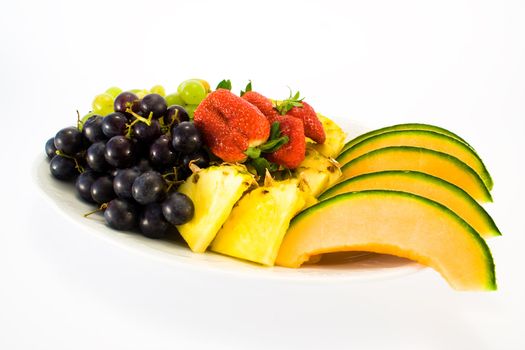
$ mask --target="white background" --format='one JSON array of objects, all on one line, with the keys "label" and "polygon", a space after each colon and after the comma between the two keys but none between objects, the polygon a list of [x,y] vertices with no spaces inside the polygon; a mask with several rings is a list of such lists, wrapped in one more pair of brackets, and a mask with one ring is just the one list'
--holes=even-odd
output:
[{"label": "white background", "polygon": [[[379,349],[525,349],[523,334],[524,300],[524,191],[522,181],[525,122],[525,3],[521,1],[218,1],[61,1],[3,1],[0,12],[0,105],[2,225],[0,236],[0,349],[300,349]],[[356,120],[370,128],[408,121],[433,123],[456,132],[475,146],[495,178],[494,203],[488,208],[504,235],[489,242],[496,262],[499,291],[494,293],[455,293],[431,270],[410,277],[363,283],[314,285],[239,279],[229,275],[176,270],[149,256],[109,245],[62,218],[35,193],[30,171],[46,140],[60,128],[75,123],[75,110],[89,112],[92,97],[113,84],[128,89],[162,84],[172,92],[182,79],[204,77],[214,84],[224,78],[232,78],[238,90],[251,78],[258,91],[278,97],[287,94],[287,86],[299,90],[316,109],[340,120]]]}]

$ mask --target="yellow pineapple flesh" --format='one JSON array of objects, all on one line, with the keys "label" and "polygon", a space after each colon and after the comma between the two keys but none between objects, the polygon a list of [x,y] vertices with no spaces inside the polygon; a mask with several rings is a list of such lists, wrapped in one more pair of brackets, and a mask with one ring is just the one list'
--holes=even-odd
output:
[{"label": "yellow pineapple flesh", "polygon": [[233,209],[231,214],[211,244],[211,250],[216,252],[269,266],[273,265],[283,238],[293,216],[305,206],[307,195],[302,188],[299,179],[289,179],[282,181],[274,181],[270,184],[266,184],[246,194]]},{"label": "yellow pineapple flesh", "polygon": [[326,141],[322,144],[317,144],[312,141],[308,143],[308,146],[313,148],[323,155],[329,158],[336,158],[344,147],[345,142],[347,134],[333,121],[319,113],[317,115],[323,126],[326,136]]},{"label": "yellow pineapple flesh", "polygon": [[316,197],[326,189],[339,181],[339,180],[342,175],[339,164],[334,159],[326,157],[311,147],[313,145],[308,145],[305,158],[303,161],[295,171],[296,176],[305,180],[312,194]]},{"label": "yellow pineapple flesh", "polygon": [[195,209],[194,217],[187,223],[176,227],[193,252],[204,252],[212,241],[221,227],[227,219],[231,212],[233,207],[247,189],[255,183],[252,175],[241,165],[226,165],[212,166],[194,173],[179,187],[178,191],[185,194],[193,201]]}]

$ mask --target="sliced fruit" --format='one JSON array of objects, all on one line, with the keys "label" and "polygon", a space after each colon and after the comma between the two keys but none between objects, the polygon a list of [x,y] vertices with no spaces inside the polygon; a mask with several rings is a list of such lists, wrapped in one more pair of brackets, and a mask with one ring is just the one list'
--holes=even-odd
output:
[{"label": "sliced fruit", "polygon": [[484,238],[502,235],[490,216],[481,205],[478,204],[470,195],[460,188],[452,184],[434,176],[419,172],[413,171],[383,171],[358,176],[344,181],[330,188],[319,197],[319,200],[326,200],[339,194],[358,191],[369,190],[392,190],[406,192],[418,195],[434,201],[447,207],[463,219],[479,233]]},{"label": "sliced fruit", "polygon": [[489,249],[485,242],[474,229],[448,208],[426,198],[403,192],[374,190],[342,194],[321,202],[305,210],[294,218],[280,248],[276,264],[287,267],[299,267],[311,256],[325,253],[345,251],[367,251],[398,256],[414,260],[422,264],[430,266],[441,274],[453,288],[460,290],[496,290],[496,284],[493,260]]},{"label": "sliced fruit", "polygon": [[244,166],[223,165],[219,166],[212,166],[193,174],[179,187],[178,191],[188,196],[193,202],[195,209],[194,218],[187,223],[179,226],[177,228],[193,252],[204,252],[215,236],[230,214],[234,205],[242,195],[254,182],[252,175],[248,172]]},{"label": "sliced fruit", "polygon": [[273,265],[283,237],[293,216],[305,206],[305,194],[300,187],[299,181],[295,179],[288,180],[275,182],[270,185],[260,187],[245,195],[234,208],[230,216],[221,229],[212,243],[211,248],[215,252],[271,266]]},{"label": "sliced fruit", "polygon": [[408,130],[424,130],[431,131],[445,135],[453,138],[459,141],[472,148],[466,141],[454,133],[450,131],[440,127],[432,125],[427,124],[415,123],[405,123],[403,124],[399,124],[378,129],[363,134],[347,142],[342,150],[343,152],[349,148],[362,141],[370,137],[387,132],[395,131]]},{"label": "sliced fruit", "polygon": [[491,202],[492,198],[487,188],[477,173],[467,165],[458,159],[445,153],[435,151],[417,147],[399,146],[378,149],[365,154],[347,163],[341,169],[345,180],[359,175],[376,172],[390,170],[407,170],[423,172],[438,177],[455,185],[461,188],[478,201],[483,202]]},{"label": "sliced fruit", "polygon": [[315,197],[319,196],[325,189],[329,187],[329,175],[325,172],[318,170],[314,168],[298,168],[296,172],[296,177],[305,181],[311,194]]},{"label": "sliced fruit", "polygon": [[343,152],[337,158],[338,162],[343,165],[360,156],[373,150],[393,146],[406,146],[421,147],[449,154],[459,159],[476,171],[490,190],[493,184],[491,177],[479,156],[469,147],[464,143],[446,135],[432,131],[420,130],[403,130],[401,131],[395,131],[385,132],[377,135],[371,136],[354,145]]},{"label": "sliced fruit", "polygon": [[346,137],[346,133],[333,121],[319,113],[317,115],[323,126],[326,135],[325,142],[321,144],[310,142],[309,145],[320,153],[329,158],[336,158],[339,154],[344,145]]},{"label": "sliced fruit", "polygon": [[304,179],[307,183],[313,195],[317,197],[322,191],[336,183],[340,178],[342,174],[338,163],[332,159],[324,156],[309,146],[306,150],[306,157],[296,170],[296,175]]}]

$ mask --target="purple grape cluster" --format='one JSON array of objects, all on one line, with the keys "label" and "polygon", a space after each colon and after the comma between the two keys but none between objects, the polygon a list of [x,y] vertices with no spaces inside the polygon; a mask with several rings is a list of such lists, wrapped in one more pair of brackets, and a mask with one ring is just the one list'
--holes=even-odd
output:
[{"label": "purple grape cluster", "polygon": [[177,186],[191,174],[190,165],[194,164],[201,168],[209,166],[210,154],[204,146],[201,134],[193,123],[184,107],[177,105],[167,106],[166,100],[160,95],[154,93],[146,95],[140,100],[133,92],[122,92],[114,99],[114,111],[106,116],[92,115],[81,125],[62,129],[45,143],[45,151],[49,159],[50,172],[58,180],[75,182],[76,192],[81,199],[99,206],[104,212],[106,224],[117,230],[134,230],[138,228],[144,236],[152,238],[162,238],[175,229],[175,225],[181,225],[192,219],[194,214],[194,205],[191,199],[182,193],[177,192]]}]

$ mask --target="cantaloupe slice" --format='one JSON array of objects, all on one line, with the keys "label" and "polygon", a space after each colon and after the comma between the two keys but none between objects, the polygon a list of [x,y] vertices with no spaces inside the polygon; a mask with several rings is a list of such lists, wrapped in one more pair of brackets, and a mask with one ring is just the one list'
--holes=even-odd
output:
[{"label": "cantaloupe slice", "polygon": [[478,201],[483,202],[491,202],[492,198],[489,191],[477,173],[467,165],[458,159],[445,153],[435,151],[417,147],[399,146],[378,149],[365,154],[347,163],[341,168],[344,180],[363,174],[381,171],[392,170],[407,170],[423,172],[438,177],[455,185],[461,188]]},{"label": "cantaloupe slice", "polygon": [[334,186],[327,190],[319,196],[319,200],[325,200],[339,194],[358,191],[369,190],[394,190],[416,194],[439,203],[450,209],[464,220],[470,225],[484,238],[502,235],[490,216],[483,207],[476,202],[470,195],[460,188],[439,178],[424,173],[413,171],[385,171],[361,175],[344,181]]},{"label": "cantaloupe slice", "polygon": [[371,136],[352,146],[338,156],[337,161],[343,165],[356,158],[364,154],[377,149],[393,146],[407,146],[420,147],[446,153],[457,158],[475,170],[481,178],[489,190],[492,189],[493,183],[492,179],[490,175],[482,161],[475,151],[464,143],[456,139],[446,135],[432,131],[422,130],[397,130],[382,133],[377,135]]},{"label": "cantaloupe slice", "polygon": [[405,130],[425,130],[434,132],[442,134],[453,138],[463,143],[469,147],[473,149],[465,140],[456,134],[446,129],[436,126],[427,124],[417,123],[404,123],[381,128],[362,134],[347,142],[344,146],[341,152],[343,152],[358,143],[370,137],[387,132]]},{"label": "cantaloupe slice", "polygon": [[276,261],[277,265],[296,268],[300,266],[312,256],[325,253],[345,251],[367,251],[394,255],[410,259],[433,268],[441,274],[453,288],[460,290],[496,290],[496,284],[493,260],[489,249],[485,242],[475,230],[451,210],[429,199],[404,192],[374,190],[342,194],[321,202],[303,211],[293,219],[280,248]]}]

